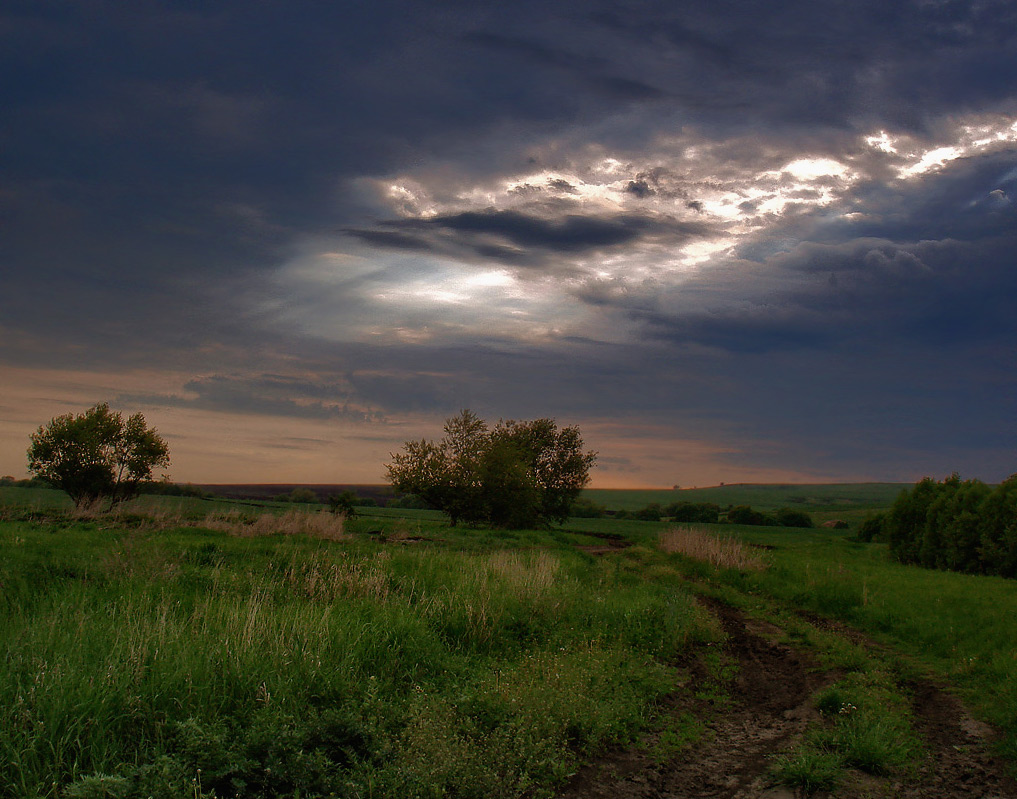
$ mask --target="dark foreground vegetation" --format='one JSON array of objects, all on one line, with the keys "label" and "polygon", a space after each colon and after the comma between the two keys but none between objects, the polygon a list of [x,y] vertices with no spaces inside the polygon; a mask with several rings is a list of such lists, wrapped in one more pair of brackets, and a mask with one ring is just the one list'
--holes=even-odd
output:
[{"label": "dark foreground vegetation", "polygon": [[126,512],[119,517],[78,518],[54,511],[8,510],[0,528],[4,551],[1,638],[6,667],[0,679],[0,796],[226,797],[337,796],[519,796],[562,780],[580,757],[613,740],[625,739],[647,722],[655,703],[674,686],[676,654],[717,634],[674,571],[647,580],[639,571],[654,550],[634,547],[623,561],[595,559],[575,547],[600,541],[572,533],[454,531],[443,523],[379,517],[346,523],[328,513],[257,517],[217,512],[195,502],[196,511]]},{"label": "dark foreground vegetation", "polygon": [[[0,797],[486,797],[547,796],[608,745],[632,743],[643,730],[658,730],[659,757],[695,758],[711,714],[724,714],[739,667],[719,651],[728,629],[696,597],[705,594],[780,623],[793,641],[842,675],[814,696],[820,717],[805,738],[787,745],[764,766],[771,778],[803,789],[846,784],[857,771],[907,786],[926,756],[910,714],[912,684],[927,670],[956,687],[980,716],[1003,729],[1000,747],[1017,761],[1017,684],[1013,645],[1017,637],[1017,582],[922,569],[893,562],[886,544],[858,542],[855,534],[784,527],[658,524],[630,519],[572,519],[562,529],[517,531],[449,526],[437,512],[361,507],[354,519],[290,502],[257,508],[194,497],[142,497],[111,515],[75,514],[58,491],[0,487],[0,642],[6,667],[0,674]],[[842,620],[880,640],[886,651],[878,656],[809,625],[802,615]],[[687,692],[691,709],[671,718],[666,710]],[[804,502],[801,509],[817,515],[832,512]],[[705,675],[703,683],[689,682],[690,670]]]}]

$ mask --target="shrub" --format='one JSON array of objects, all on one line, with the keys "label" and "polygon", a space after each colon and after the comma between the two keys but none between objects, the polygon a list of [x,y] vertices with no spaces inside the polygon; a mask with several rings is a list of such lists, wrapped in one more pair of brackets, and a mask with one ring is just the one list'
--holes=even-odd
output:
[{"label": "shrub", "polygon": [[661,505],[658,503],[652,503],[633,513],[633,518],[642,521],[660,521],[663,514]]},{"label": "shrub", "polygon": [[691,523],[715,523],[719,522],[720,507],[713,503],[695,503],[686,501],[669,504],[664,510],[664,515],[670,517],[674,522]]},{"label": "shrub", "polygon": [[885,513],[881,513],[874,516],[870,516],[863,521],[859,528],[857,535],[858,540],[866,543],[884,540],[886,515]]},{"label": "shrub", "polygon": [[732,524],[751,525],[759,526],[770,525],[776,526],[778,522],[774,518],[766,515],[747,506],[734,506],[727,511],[727,521]]},{"label": "shrub", "polygon": [[782,526],[800,528],[812,528],[814,525],[811,516],[806,512],[785,507],[780,509],[776,513],[776,520]]},{"label": "shrub", "polygon": [[605,508],[589,500],[582,498],[578,498],[573,504],[569,514],[573,517],[580,518],[602,518],[605,514]]},{"label": "shrub", "polygon": [[432,508],[423,498],[416,494],[406,494],[396,499],[387,502],[386,507],[393,508],[413,509],[424,510],[431,510]]},{"label": "shrub", "polygon": [[982,565],[986,572],[1009,577],[1017,577],[1017,475],[1013,475],[997,487],[984,501],[980,509],[980,532]]},{"label": "shrub", "polygon": [[994,489],[976,480],[961,481],[957,473],[939,483],[927,477],[899,496],[884,521],[883,528],[892,553],[899,561],[934,568],[1017,577],[1017,475],[1012,476]]},{"label": "shrub", "polygon": [[356,514],[355,507],[358,499],[357,495],[352,491],[346,490],[337,495],[333,494],[328,497],[328,503],[330,511],[333,515],[341,515],[347,518],[353,518]]},{"label": "shrub", "polygon": [[316,493],[312,490],[308,488],[297,488],[290,492],[289,497],[289,502],[300,503],[318,503],[319,499]]}]

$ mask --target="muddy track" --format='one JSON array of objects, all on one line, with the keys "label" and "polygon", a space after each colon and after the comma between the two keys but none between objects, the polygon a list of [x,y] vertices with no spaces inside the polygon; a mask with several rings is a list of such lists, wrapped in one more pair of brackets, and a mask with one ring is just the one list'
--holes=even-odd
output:
[{"label": "muddy track", "polygon": [[[700,740],[669,756],[660,757],[659,735],[650,735],[636,748],[613,750],[580,771],[559,795],[561,799],[674,799],[720,797],[732,799],[793,799],[801,794],[774,784],[768,772],[773,756],[791,746],[817,716],[812,701],[813,694],[836,677],[820,670],[806,654],[781,642],[782,631],[771,624],[748,618],[733,608],[713,600],[699,600],[718,617],[727,636],[720,660],[738,665],[733,681],[725,683],[728,700],[719,702],[709,689],[716,676],[699,661],[689,664],[689,678],[675,694],[667,711],[678,715],[690,713],[706,722]],[[927,750],[917,774],[906,781],[854,773],[833,793],[817,793],[812,796],[851,799],[951,799],[955,797],[979,797],[983,799],[1017,799],[1017,786],[1001,760],[988,753],[994,730],[972,718],[957,699],[932,683],[918,682],[906,685],[913,697],[914,722]]]}]

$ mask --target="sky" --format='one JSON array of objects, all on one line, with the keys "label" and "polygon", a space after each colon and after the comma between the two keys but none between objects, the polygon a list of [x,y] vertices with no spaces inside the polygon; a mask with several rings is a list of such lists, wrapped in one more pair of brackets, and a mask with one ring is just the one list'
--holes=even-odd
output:
[{"label": "sky", "polygon": [[52,418],[105,401],[126,413],[141,412],[171,446],[170,477],[177,482],[379,483],[390,455],[407,440],[439,437],[444,419],[467,407],[489,420],[549,417],[581,428],[586,445],[599,453],[594,486],[708,486],[723,482],[906,481],[952,473],[995,482],[1017,471],[1017,10],[1014,0],[740,0],[528,2],[230,0],[202,2],[7,0],[0,11],[0,473],[24,478],[29,434]]}]

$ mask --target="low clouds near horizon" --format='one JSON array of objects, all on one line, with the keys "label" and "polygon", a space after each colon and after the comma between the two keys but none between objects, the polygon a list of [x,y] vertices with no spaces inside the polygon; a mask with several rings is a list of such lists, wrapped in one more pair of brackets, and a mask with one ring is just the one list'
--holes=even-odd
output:
[{"label": "low clouds near horizon", "polygon": [[94,2],[67,8],[17,2],[0,13],[0,67],[8,123],[0,133],[3,293],[0,297],[0,361],[9,390],[0,419],[0,472],[22,474],[27,435],[50,416],[106,399],[142,411],[174,436],[174,479],[312,481],[380,481],[385,458],[402,440],[439,433],[442,419],[467,406],[490,418],[545,416],[580,425],[602,455],[598,483],[663,485],[748,480],[906,480],[952,472],[996,481],[1017,470],[1017,87],[1017,12],[1012,3],[824,2],[477,4],[382,3],[354,10],[299,3],[133,6]]}]

